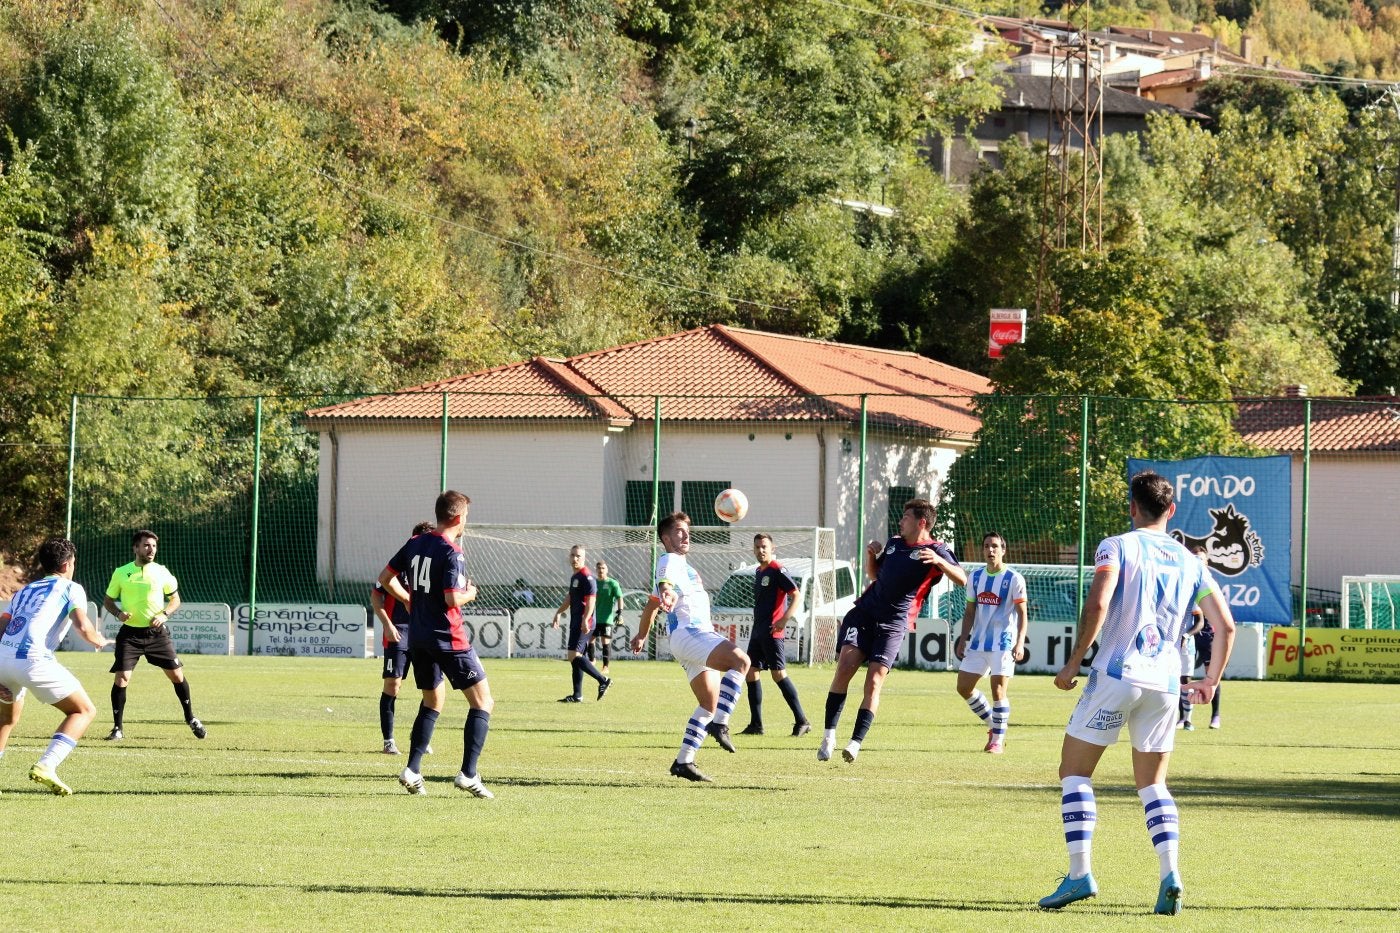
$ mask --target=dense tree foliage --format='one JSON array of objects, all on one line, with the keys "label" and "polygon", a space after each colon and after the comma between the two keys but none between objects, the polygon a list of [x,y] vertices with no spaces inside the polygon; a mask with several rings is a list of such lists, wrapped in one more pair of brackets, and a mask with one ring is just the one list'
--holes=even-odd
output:
[{"label": "dense tree foliage", "polygon": [[[1227,395],[1307,382],[1316,391],[1380,391],[1400,381],[1400,318],[1391,304],[1390,247],[1400,134],[1394,109],[1375,100],[1259,84],[1223,85],[1206,96],[1207,126],[1167,119],[1107,145],[1109,244],[1104,256],[1040,251],[1042,152],[1014,146],[966,192],[952,190],[930,168],[921,148],[927,136],[979,118],[996,100],[987,59],[970,51],[970,19],[917,0],[746,3],[739,0],[305,0],[161,0],[12,0],[0,7],[0,533],[36,532],[61,514],[70,396],[334,395],[380,391],[541,354],[566,355],[716,321],[914,349],[992,375],[1007,392]],[[146,425],[168,457],[108,466],[197,484],[236,455],[173,442],[177,432],[247,432],[246,404]],[[994,371],[984,355],[987,307],[1041,306],[1028,343]],[[1162,343],[1161,358],[1143,360],[1067,343],[1076,327],[1106,339],[1138,324]],[[1212,21],[1220,6],[1179,1],[1122,10],[1122,22]],[[1268,43],[1273,35],[1282,0],[1267,0],[1247,15]],[[1370,37],[1386,34],[1393,7],[1354,7]],[[1214,18],[1211,28],[1233,43],[1241,24]],[[1358,71],[1384,67],[1374,41]],[[115,437],[87,424],[96,448]]]}]

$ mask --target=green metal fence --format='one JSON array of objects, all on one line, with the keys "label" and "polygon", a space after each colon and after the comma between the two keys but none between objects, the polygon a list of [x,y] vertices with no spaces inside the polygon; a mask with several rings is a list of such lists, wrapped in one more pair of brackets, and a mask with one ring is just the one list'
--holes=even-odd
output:
[{"label": "green metal fence", "polygon": [[[99,593],[112,569],[130,558],[130,533],[145,526],[160,534],[160,559],[178,575],[185,600],[230,603],[366,601],[369,583],[414,522],[430,517],[432,498],[444,487],[460,488],[473,497],[472,519],[493,523],[651,526],[656,513],[684,507],[703,525],[715,490],[731,484],[748,492],[753,508],[745,527],[810,525],[836,528],[838,555],[859,560],[860,541],[887,536],[907,498],[925,496],[939,503],[939,533],[962,559],[978,560],[981,533],[995,528],[1009,540],[1011,562],[1084,567],[1101,537],[1126,530],[1126,458],[1174,460],[1213,454],[1289,454],[1293,459],[1295,624],[1334,624],[1340,573],[1400,573],[1391,529],[1400,510],[1400,416],[1389,403],[1284,398],[1246,402],[1192,402],[1085,397],[961,397],[910,399],[906,396],[749,397],[643,396],[629,398],[413,393],[360,399],[302,396],[196,399],[74,397],[68,455],[68,532],[80,548],[80,582]],[[948,429],[927,411],[975,413],[976,432]],[[746,535],[734,534],[736,553],[747,549]]]}]

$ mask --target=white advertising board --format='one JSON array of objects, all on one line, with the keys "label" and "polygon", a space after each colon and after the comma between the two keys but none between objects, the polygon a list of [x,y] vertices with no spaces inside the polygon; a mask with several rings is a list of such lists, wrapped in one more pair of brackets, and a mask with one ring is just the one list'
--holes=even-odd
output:
[{"label": "white advertising board", "polygon": [[257,605],[257,618],[252,622],[253,644],[249,650],[249,604],[243,603],[234,608],[234,654],[362,658],[371,657],[369,630],[366,625],[368,611],[364,605],[350,604],[263,603]]}]

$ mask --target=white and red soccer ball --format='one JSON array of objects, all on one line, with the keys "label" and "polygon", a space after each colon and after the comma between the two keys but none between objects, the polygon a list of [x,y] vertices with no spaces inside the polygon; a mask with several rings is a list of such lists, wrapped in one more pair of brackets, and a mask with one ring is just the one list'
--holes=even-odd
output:
[{"label": "white and red soccer ball", "polygon": [[725,523],[734,523],[744,518],[748,510],[748,500],[744,493],[735,488],[726,488],[717,495],[714,504],[714,510],[717,517]]}]

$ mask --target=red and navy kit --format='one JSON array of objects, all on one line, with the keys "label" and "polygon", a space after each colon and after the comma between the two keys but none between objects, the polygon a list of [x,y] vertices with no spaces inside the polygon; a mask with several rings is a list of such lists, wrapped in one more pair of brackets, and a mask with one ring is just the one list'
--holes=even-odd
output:
[{"label": "red and navy kit", "polygon": [[893,667],[907,632],[914,629],[917,615],[930,590],[943,576],[942,570],[915,558],[914,552],[930,547],[949,565],[957,565],[957,561],[944,543],[932,541],[907,544],[900,535],[891,538],[876,559],[877,577],[857,599],[856,604],[844,619],[838,633],[838,653],[844,645],[855,646],[870,663]]},{"label": "red and navy kit", "polygon": [[876,580],[857,598],[856,605],[880,624],[902,623],[913,631],[916,618],[931,588],[943,578],[941,569],[916,559],[914,552],[930,547],[948,564],[959,565],[950,550],[943,542],[927,541],[910,545],[900,536],[891,537],[882,552],[876,558],[878,569]]},{"label": "red and navy kit", "polygon": [[472,648],[463,620],[460,608],[447,606],[446,594],[464,590],[467,585],[465,564],[461,548],[439,533],[429,533],[410,538],[390,560],[388,567],[399,574],[411,596],[409,632],[410,646],[429,646],[444,652],[465,652]]},{"label": "red and navy kit", "polygon": [[581,653],[587,651],[587,644],[591,637],[591,632],[584,627],[587,597],[597,597],[597,580],[585,566],[571,576],[570,587],[570,610],[569,649]]},{"label": "red and navy kit", "polygon": [[754,622],[747,651],[755,670],[780,670],[785,668],[785,652],[782,638],[774,635],[772,626],[786,615],[790,603],[797,591],[797,585],[776,560],[755,569],[754,586]]},{"label": "red and navy kit", "polygon": [[[383,608],[400,636],[398,642],[389,642],[386,637],[382,639],[383,677],[401,679],[405,678],[408,668],[410,615],[408,606],[400,601],[376,582],[372,588],[383,596]],[[398,578],[407,590],[408,582],[405,574],[399,574]]]}]

